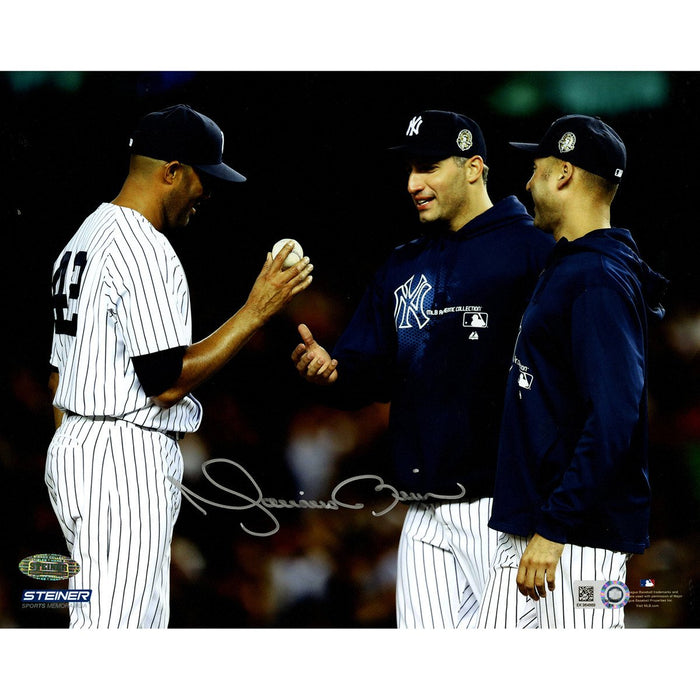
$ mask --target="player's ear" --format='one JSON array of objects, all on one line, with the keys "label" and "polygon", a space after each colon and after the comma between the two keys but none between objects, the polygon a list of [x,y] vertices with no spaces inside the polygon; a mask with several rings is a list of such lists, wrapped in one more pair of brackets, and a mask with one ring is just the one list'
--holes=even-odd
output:
[{"label": "player's ear", "polygon": [[558,165],[557,180],[556,182],[558,190],[568,185],[573,174],[574,167],[569,161],[559,161]]},{"label": "player's ear", "polygon": [[472,183],[476,182],[482,178],[484,167],[484,162],[482,157],[477,155],[469,159],[466,164],[468,181]]},{"label": "player's ear", "polygon": [[164,163],[162,170],[163,181],[172,186],[179,176],[182,170],[182,164],[178,161],[172,161],[170,162]]}]

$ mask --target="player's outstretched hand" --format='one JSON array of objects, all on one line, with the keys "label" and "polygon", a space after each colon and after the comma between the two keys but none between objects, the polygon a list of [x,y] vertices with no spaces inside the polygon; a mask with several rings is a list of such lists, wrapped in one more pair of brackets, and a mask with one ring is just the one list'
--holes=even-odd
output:
[{"label": "player's outstretched hand", "polygon": [[282,269],[282,264],[295,245],[292,241],[283,247],[274,259],[268,252],[266,261],[251,290],[247,304],[260,318],[264,322],[283,309],[295,295],[306,289],[311,283],[313,266],[307,257],[302,258],[299,262],[285,270]]},{"label": "player's outstretched hand", "polygon": [[328,352],[316,342],[309,328],[304,324],[300,324],[298,328],[302,341],[294,350],[291,357],[299,374],[309,382],[320,385],[331,385],[338,379],[337,360],[331,358]]},{"label": "player's outstretched hand", "polygon": [[553,591],[555,587],[555,573],[565,544],[551,541],[535,533],[527,546],[521,558],[516,580],[520,593],[537,601],[542,597],[546,597],[546,588]]}]

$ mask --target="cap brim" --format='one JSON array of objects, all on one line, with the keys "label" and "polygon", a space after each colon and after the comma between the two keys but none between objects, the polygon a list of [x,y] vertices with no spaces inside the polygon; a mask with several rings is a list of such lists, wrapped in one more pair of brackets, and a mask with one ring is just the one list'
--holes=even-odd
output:
[{"label": "cap brim", "polygon": [[534,153],[538,151],[539,145],[535,143],[513,142],[509,142],[509,145],[517,149],[526,151]]},{"label": "cap brim", "polygon": [[209,165],[192,165],[197,169],[209,175],[221,180],[232,182],[246,182],[247,178],[224,163]]}]

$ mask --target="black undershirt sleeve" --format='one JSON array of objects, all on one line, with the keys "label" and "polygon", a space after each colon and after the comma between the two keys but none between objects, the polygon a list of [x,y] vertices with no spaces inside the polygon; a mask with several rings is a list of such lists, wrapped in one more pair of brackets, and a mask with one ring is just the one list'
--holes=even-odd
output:
[{"label": "black undershirt sleeve", "polygon": [[132,359],[137,376],[144,390],[148,396],[157,396],[175,384],[182,371],[183,359],[186,349],[185,345],[150,354],[134,357]]}]

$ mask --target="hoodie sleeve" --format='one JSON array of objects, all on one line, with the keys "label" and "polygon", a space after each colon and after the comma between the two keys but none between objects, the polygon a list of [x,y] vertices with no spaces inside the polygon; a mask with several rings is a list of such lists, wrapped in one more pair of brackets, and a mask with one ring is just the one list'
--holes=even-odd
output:
[{"label": "hoodie sleeve", "polygon": [[559,484],[543,507],[535,531],[553,541],[566,542],[568,530],[578,527],[586,516],[590,517],[605,494],[605,490],[619,484],[626,454],[638,424],[645,388],[645,362],[644,319],[630,297],[622,289],[602,285],[588,288],[577,297],[572,307],[571,342],[576,386],[583,412],[583,425],[570,462]]},{"label": "hoodie sleeve", "polygon": [[368,287],[348,326],[339,339],[331,355],[338,360],[338,381],[331,387],[327,397],[332,405],[340,408],[354,409],[376,402],[388,402],[391,398],[396,350],[396,338],[392,310],[386,304],[384,290],[385,268],[381,269]]}]

